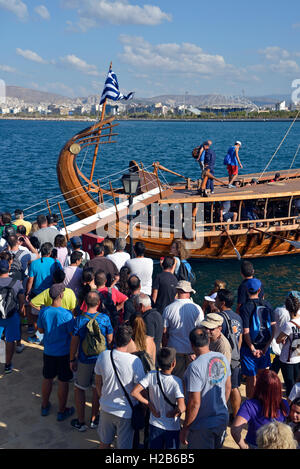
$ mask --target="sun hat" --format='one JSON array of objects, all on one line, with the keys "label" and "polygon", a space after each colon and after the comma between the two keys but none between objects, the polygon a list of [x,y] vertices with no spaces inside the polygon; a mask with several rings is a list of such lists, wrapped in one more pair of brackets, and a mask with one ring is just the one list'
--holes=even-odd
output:
[{"label": "sun hat", "polygon": [[223,322],[223,317],[220,315],[216,313],[208,313],[205,318],[200,324],[200,326],[206,327],[208,329],[214,329],[218,327],[222,326]]},{"label": "sun hat", "polygon": [[187,281],[183,280],[181,280],[177,283],[176,288],[177,289],[179,289],[185,292],[186,293],[196,293],[196,291],[191,287],[191,283]]}]

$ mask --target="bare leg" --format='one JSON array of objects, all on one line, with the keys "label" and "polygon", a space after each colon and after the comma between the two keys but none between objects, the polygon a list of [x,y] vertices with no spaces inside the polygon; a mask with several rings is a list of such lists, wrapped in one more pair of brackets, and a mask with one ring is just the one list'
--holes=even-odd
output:
[{"label": "bare leg", "polygon": [[5,342],[6,354],[6,365],[10,365],[12,361],[12,359],[15,349],[15,342]]},{"label": "bare leg", "polygon": [[58,396],[59,408],[59,412],[63,412],[62,413],[65,411],[68,395],[69,388],[69,384],[70,383],[66,382],[59,381],[58,386]]},{"label": "bare leg", "polygon": [[51,394],[52,389],[53,381],[52,379],[45,379],[44,377],[42,384],[42,407],[45,408],[47,407],[49,403],[49,399]]},{"label": "bare leg", "polygon": [[247,376],[246,379],[246,397],[251,400],[253,393],[256,382],[256,376]]},{"label": "bare leg", "polygon": [[241,404],[241,395],[239,389],[240,388],[233,388],[230,395],[230,401],[233,413],[233,416],[236,417],[236,416]]},{"label": "bare leg", "polygon": [[92,407],[92,409],[91,421],[94,421],[97,416],[98,416],[99,412],[99,396],[97,392],[96,388],[93,387]]},{"label": "bare leg", "polygon": [[85,391],[75,386],[74,389],[75,399],[75,403],[77,412],[77,416],[80,423],[84,423],[85,421],[85,402],[86,404],[85,397]]}]

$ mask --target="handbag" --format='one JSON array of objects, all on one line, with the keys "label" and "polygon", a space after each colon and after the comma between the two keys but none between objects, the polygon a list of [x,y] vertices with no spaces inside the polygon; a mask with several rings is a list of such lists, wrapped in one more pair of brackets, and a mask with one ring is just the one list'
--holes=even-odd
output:
[{"label": "handbag", "polygon": [[115,372],[117,378],[123,390],[127,400],[132,410],[131,424],[133,428],[133,429],[138,431],[143,429],[145,426],[145,414],[144,409],[141,403],[138,403],[138,404],[134,406],[125,388],[120,379],[113,358],[113,354],[112,356],[113,351],[111,349],[110,355],[113,368]]}]

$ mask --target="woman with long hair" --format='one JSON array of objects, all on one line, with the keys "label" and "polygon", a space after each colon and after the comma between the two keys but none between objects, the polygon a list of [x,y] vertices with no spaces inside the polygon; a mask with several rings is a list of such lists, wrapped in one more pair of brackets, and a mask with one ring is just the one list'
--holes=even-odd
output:
[{"label": "woman with long hair", "polygon": [[281,327],[281,331],[276,340],[278,344],[283,344],[279,358],[287,396],[289,395],[300,373],[300,292],[292,291],[288,295],[285,301],[285,305],[290,315],[290,320]]},{"label": "woman with long hair", "polygon": [[[284,423],[289,413],[289,406],[287,401],[282,398],[282,386],[279,378],[277,374],[271,370],[265,369],[259,373],[255,387],[253,397],[243,402],[235,418],[231,428],[231,433],[234,440],[241,449],[257,448],[256,433],[259,428],[275,420]],[[248,424],[248,429],[245,440],[242,435],[242,431]]]},{"label": "woman with long hair", "polygon": [[[184,240],[178,239],[174,239],[170,249],[170,256],[174,257],[175,261],[172,272],[177,278],[179,280],[187,280],[193,282],[195,279],[195,275],[192,270],[191,266],[187,260],[189,257],[189,253],[185,246]],[[185,275],[183,279],[183,272],[186,272],[186,274],[189,278],[188,279]],[[180,268],[182,263],[185,267]]]},{"label": "woman with long hair", "polygon": [[155,369],[156,353],[156,347],[154,341],[152,337],[146,335],[146,326],[144,321],[142,317],[142,313],[138,313],[130,317],[130,324],[133,330],[132,342],[130,350],[127,351],[136,355],[141,359],[146,373],[151,370]]},{"label": "woman with long hair", "polygon": [[122,266],[119,272],[119,279],[116,285],[115,286],[119,291],[128,297],[130,296],[130,290],[128,284],[128,279],[131,272],[129,267],[127,266]]}]

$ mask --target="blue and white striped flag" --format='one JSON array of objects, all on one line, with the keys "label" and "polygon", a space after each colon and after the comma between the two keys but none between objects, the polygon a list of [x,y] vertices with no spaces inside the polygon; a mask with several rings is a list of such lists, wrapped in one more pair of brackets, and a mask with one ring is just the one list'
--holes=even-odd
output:
[{"label": "blue and white striped flag", "polygon": [[100,100],[100,105],[104,103],[104,102],[107,98],[113,100],[113,101],[124,100],[122,99],[127,100],[134,96],[134,92],[130,92],[127,96],[122,94],[119,90],[119,87],[117,77],[114,72],[110,69],[107,76],[105,83],[104,89]]}]

